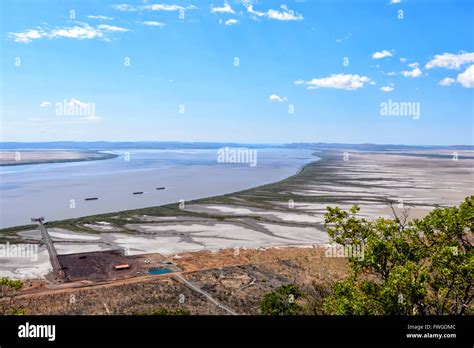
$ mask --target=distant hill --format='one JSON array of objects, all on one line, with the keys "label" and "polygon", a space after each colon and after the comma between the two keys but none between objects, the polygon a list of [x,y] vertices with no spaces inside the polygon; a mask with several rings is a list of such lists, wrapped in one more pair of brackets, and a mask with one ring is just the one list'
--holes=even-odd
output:
[{"label": "distant hill", "polygon": [[462,150],[474,150],[474,145],[428,146],[401,145],[383,144],[355,144],[333,143],[300,143],[278,144],[255,144],[233,143],[209,142],[168,142],[153,141],[131,142],[112,142],[104,141],[86,142],[64,141],[56,142],[0,142],[0,150],[35,149],[63,149],[86,150],[103,150],[126,149],[215,149],[223,147],[267,148],[271,147],[278,148],[319,149],[341,149],[367,151],[384,151],[407,150],[428,150],[439,149]]}]

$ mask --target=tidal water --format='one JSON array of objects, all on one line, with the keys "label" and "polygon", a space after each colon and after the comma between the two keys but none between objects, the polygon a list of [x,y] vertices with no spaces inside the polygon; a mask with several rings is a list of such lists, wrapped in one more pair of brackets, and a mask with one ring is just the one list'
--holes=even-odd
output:
[{"label": "tidal water", "polygon": [[[154,206],[196,199],[234,192],[281,180],[296,173],[303,165],[319,159],[312,155],[313,151],[300,149],[261,148],[257,150],[257,161],[255,167],[248,163],[219,163],[217,150],[191,149],[167,150],[124,150],[108,151],[120,155],[112,159],[82,162],[52,163],[0,167],[0,228],[29,224],[31,217],[45,216],[45,221],[50,221]],[[84,200],[96,196],[98,200]],[[166,189],[156,190],[162,187]]]}]

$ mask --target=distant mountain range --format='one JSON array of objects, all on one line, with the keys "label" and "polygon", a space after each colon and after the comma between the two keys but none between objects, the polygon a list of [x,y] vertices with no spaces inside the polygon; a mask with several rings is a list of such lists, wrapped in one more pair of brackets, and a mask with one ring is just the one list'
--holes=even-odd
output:
[{"label": "distant mountain range", "polygon": [[168,141],[164,142],[154,141],[126,142],[112,142],[104,141],[86,142],[64,141],[56,142],[0,142],[0,150],[35,149],[52,149],[97,150],[134,149],[215,149],[223,147],[269,148],[267,147],[280,148],[319,149],[344,149],[370,151],[418,150],[438,149],[461,150],[474,150],[474,145],[428,146],[401,145],[381,144],[354,144],[332,143],[301,143],[279,144],[254,144],[232,143],[210,142],[174,142]]}]

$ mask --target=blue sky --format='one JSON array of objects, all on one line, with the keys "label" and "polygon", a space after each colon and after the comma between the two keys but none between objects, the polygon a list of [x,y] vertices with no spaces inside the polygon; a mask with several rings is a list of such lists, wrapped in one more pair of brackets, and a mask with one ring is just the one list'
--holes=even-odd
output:
[{"label": "blue sky", "polygon": [[[1,87],[2,141],[113,140],[122,141],[146,140],[155,141],[218,141],[262,143],[319,142],[415,144],[473,144],[474,37],[473,33],[474,5],[472,1],[363,0],[357,1],[328,0],[266,1],[219,0],[205,1],[103,1],[7,0],[1,2]],[[418,105],[419,118],[409,112],[381,116],[381,103]],[[76,107],[70,115],[57,110],[63,105]],[[95,112],[79,112],[86,106]]]}]

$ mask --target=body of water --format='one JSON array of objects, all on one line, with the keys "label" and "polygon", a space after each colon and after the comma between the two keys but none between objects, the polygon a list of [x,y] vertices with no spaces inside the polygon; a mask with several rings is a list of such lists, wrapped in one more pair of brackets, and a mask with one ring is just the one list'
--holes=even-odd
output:
[{"label": "body of water", "polygon": [[[169,150],[124,150],[110,151],[120,155],[112,159],[82,162],[38,164],[0,167],[0,228],[31,224],[30,217],[44,216],[46,221],[50,221],[118,211],[148,207],[190,200],[229,193],[281,180],[296,173],[302,166],[317,159],[310,150],[295,149],[261,148],[257,150],[257,165],[251,166],[247,163],[219,163],[217,150],[191,149]],[[98,200],[84,200],[96,196]]]},{"label": "body of water", "polygon": [[163,274],[172,273],[173,271],[167,268],[150,268],[148,271],[149,274],[154,275],[159,275]]}]

